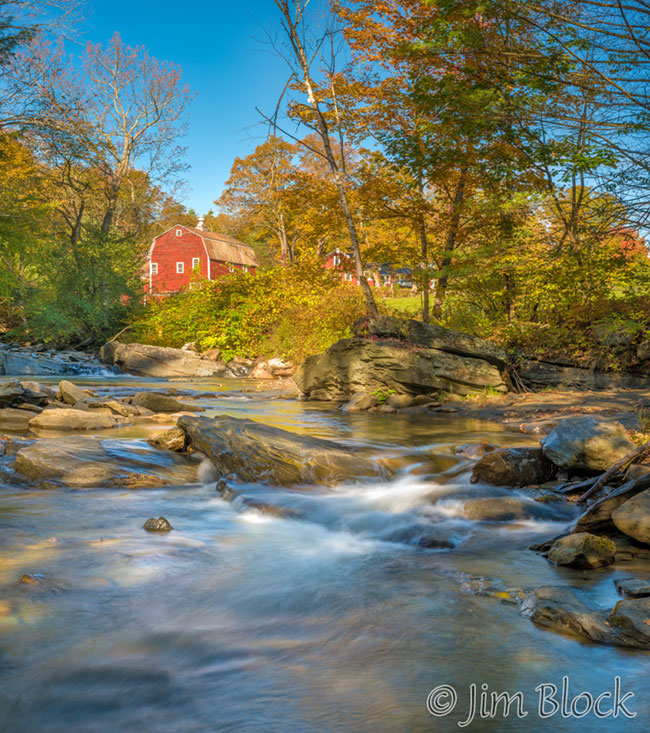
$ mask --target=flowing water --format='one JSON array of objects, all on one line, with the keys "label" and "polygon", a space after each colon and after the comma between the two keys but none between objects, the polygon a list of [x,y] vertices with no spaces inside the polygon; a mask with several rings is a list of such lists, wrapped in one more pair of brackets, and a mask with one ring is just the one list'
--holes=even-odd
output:
[{"label": "flowing water", "polygon": [[[507,586],[571,585],[591,601],[610,607],[617,599],[612,578],[639,573],[635,566],[586,572],[553,567],[526,546],[559,533],[573,516],[572,508],[537,503],[523,493],[470,485],[471,461],[454,450],[460,444],[486,440],[503,445],[526,444],[526,438],[484,423],[442,415],[424,418],[342,413],[330,408],[242,390],[247,384],[234,382],[224,386],[206,382],[172,384],[180,389],[216,390],[215,397],[200,400],[210,413],[244,416],[290,430],[360,446],[401,466],[391,481],[350,481],[337,487],[301,486],[290,490],[248,485],[243,494],[288,510],[287,517],[272,516],[249,509],[241,499],[222,501],[208,465],[201,466],[201,484],[136,490],[39,490],[0,484],[0,731],[401,731],[456,730],[468,714],[470,683],[498,692],[523,692],[525,716],[477,717],[466,729],[481,731],[639,731],[649,729],[648,653],[592,644],[544,630],[519,615],[516,606],[469,592],[467,580],[478,576],[500,579]],[[561,682],[568,675],[571,693],[610,691],[619,675],[623,690],[636,693],[627,706],[637,717],[539,717],[537,685]],[[512,520],[479,521],[467,510],[469,498],[521,497],[520,513]],[[457,688],[458,704],[447,717],[432,717],[425,706],[429,691],[444,684]],[[123,377],[85,382],[117,395],[156,383]],[[103,433],[117,440],[139,441],[164,427],[138,426]],[[150,534],[141,529],[145,518],[164,515],[176,529],[168,534]],[[436,550],[418,547],[423,532],[432,532],[442,546]],[[37,586],[17,582],[27,572],[42,579]]]}]

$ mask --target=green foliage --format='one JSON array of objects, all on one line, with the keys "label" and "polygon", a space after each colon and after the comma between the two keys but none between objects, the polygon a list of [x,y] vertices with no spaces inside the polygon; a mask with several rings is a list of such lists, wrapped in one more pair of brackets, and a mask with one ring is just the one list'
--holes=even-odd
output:
[{"label": "green foliage", "polygon": [[135,318],[132,338],[137,341],[177,347],[188,341],[196,341],[202,350],[219,348],[226,359],[236,355],[248,357],[265,356],[283,356],[298,362],[307,356],[322,351],[335,341],[349,336],[352,323],[363,315],[364,307],[360,289],[340,282],[338,275],[319,266],[302,265],[289,268],[274,268],[260,271],[254,276],[243,273],[235,273],[214,282],[204,281],[194,287],[167,298],[155,300],[149,304],[143,314]]},{"label": "green foliage", "polygon": [[385,404],[388,399],[391,395],[396,394],[395,390],[391,389],[381,390],[383,389],[378,389],[370,393],[377,398],[379,404]]}]

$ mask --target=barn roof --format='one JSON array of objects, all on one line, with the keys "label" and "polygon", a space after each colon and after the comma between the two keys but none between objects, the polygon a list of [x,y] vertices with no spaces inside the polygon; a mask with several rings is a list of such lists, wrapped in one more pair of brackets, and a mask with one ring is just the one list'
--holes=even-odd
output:
[{"label": "barn roof", "polygon": [[190,226],[183,227],[203,238],[210,258],[216,260],[222,261],[230,263],[256,267],[258,266],[255,252],[253,248],[245,244],[230,236],[205,230]]}]

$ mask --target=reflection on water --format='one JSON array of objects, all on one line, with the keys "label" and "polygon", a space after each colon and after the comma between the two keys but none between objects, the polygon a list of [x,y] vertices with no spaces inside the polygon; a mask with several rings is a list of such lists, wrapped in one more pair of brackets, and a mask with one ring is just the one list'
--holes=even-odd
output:
[{"label": "reflection on water", "polygon": [[[214,731],[397,731],[454,730],[466,712],[468,684],[487,682],[492,690],[524,691],[531,711],[527,719],[476,720],[470,731],[584,730],[586,721],[557,718],[541,721],[533,713],[536,685],[569,676],[576,690],[604,691],[619,674],[625,689],[635,691],[636,720],[587,718],[591,730],[645,730],[648,716],[647,654],[590,644],[542,630],[519,616],[516,607],[467,593],[461,581],[468,576],[498,577],[507,585],[572,584],[605,605],[615,601],[613,579],[621,570],[580,571],[556,568],[525,548],[538,538],[556,534],[572,516],[573,509],[533,502],[526,494],[469,485],[467,459],[454,454],[455,445],[487,439],[504,445],[528,440],[470,420],[344,414],[312,404],[234,393],[233,386],[174,382],[173,387],[219,393],[199,400],[208,412],[247,417],[301,432],[368,447],[377,453],[402,458],[400,474],[391,482],[363,484],[354,480],[336,488],[296,487],[289,491],[240,484],[235,502],[222,501],[212,483],[139,491],[105,490],[30,490],[0,486],[0,725],[2,731]],[[432,719],[424,706],[429,689],[444,683],[458,686],[459,712],[446,719]],[[112,393],[156,384],[134,379],[85,381]],[[140,527],[149,516],[165,515],[176,529],[167,535],[148,534]],[[115,439],[139,439],[153,432],[149,425],[105,432]],[[286,510],[284,517],[254,511],[245,503],[251,499]],[[430,550],[415,546],[419,532],[433,534],[440,545]],[[34,574],[34,583],[19,583],[24,574]]]}]

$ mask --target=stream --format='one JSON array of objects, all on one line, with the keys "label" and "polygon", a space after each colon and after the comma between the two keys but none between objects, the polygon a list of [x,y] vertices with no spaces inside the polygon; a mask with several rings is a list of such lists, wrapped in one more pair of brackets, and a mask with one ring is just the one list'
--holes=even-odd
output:
[{"label": "stream", "polygon": [[[519,614],[517,606],[470,592],[468,580],[478,577],[498,579],[506,586],[570,585],[604,608],[617,602],[614,578],[640,574],[633,564],[587,571],[555,567],[526,547],[561,532],[577,512],[572,506],[536,503],[525,491],[495,490],[470,484],[472,460],[456,452],[457,445],[485,441],[501,445],[532,445],[534,440],[488,423],[441,414],[434,416],[347,414],[323,404],[303,402],[251,389],[251,382],[149,380],[124,376],[75,379],[75,383],[118,396],[146,387],[216,392],[199,400],[207,415],[228,414],[355,446],[392,458],[401,467],[393,480],[350,480],[335,487],[303,486],[281,489],[249,485],[244,493],[287,510],[287,516],[272,516],[220,498],[209,464],[201,465],[199,484],[155,489],[35,490],[0,482],[0,732],[68,731],[452,731],[468,716],[470,683],[498,693],[522,691],[526,716],[477,717],[465,729],[484,731],[644,731],[650,726],[649,653],[593,644],[540,628]],[[627,707],[638,717],[539,717],[537,685],[561,684],[568,676],[571,694],[610,692],[618,675],[622,690],[635,692]],[[524,510],[519,519],[482,521],[467,517],[467,497],[521,497]],[[459,703],[448,716],[434,718],[427,710],[427,694],[442,684],[456,688]],[[137,425],[101,433],[116,440],[139,441],[163,432],[165,425]],[[433,524],[443,547],[431,550],[417,545],[419,526]],[[148,517],[166,516],[175,529],[167,534],[147,533],[141,526]],[[43,578],[36,587],[19,583],[23,573]]]}]

